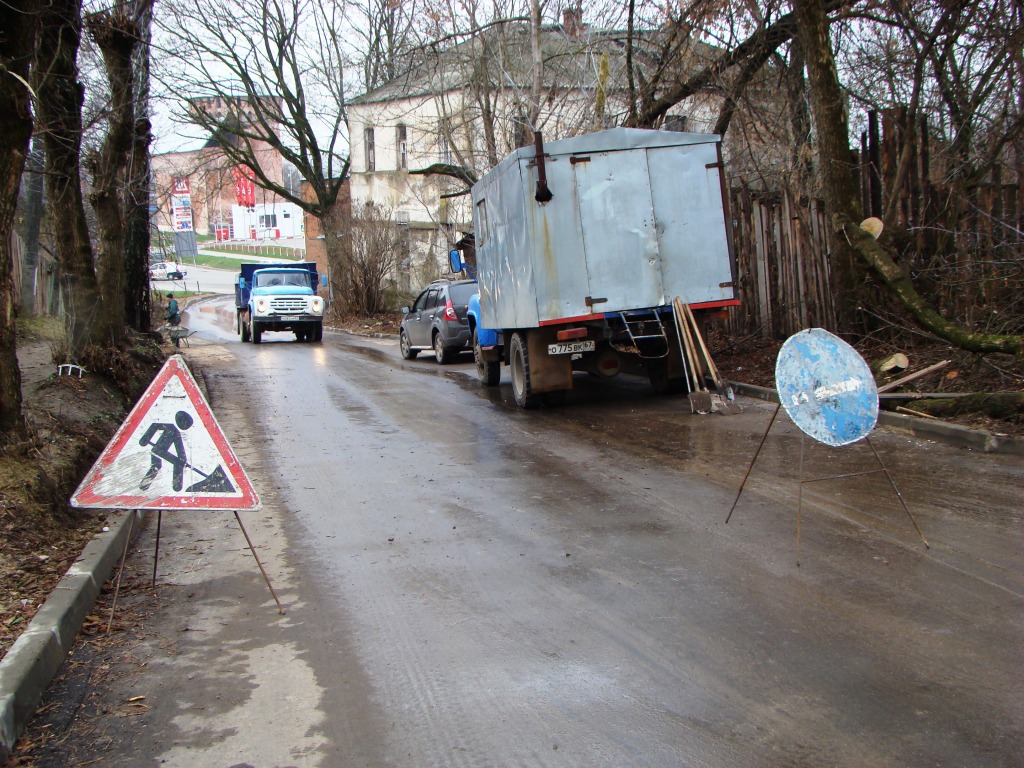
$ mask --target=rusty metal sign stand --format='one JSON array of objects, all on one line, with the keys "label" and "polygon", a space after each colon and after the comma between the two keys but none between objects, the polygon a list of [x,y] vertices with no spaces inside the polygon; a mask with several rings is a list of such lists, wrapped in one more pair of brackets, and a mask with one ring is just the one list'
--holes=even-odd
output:
[{"label": "rusty metal sign stand", "polygon": [[[285,611],[272,585],[268,575],[257,553],[249,535],[243,524],[238,511],[234,511],[234,516],[245,539],[248,547],[261,572],[271,594],[275,601],[280,615],[285,615]],[[156,584],[159,548],[162,517],[162,510],[158,510],[158,518],[154,557],[152,587],[155,591]]]},{"label": "rusty metal sign stand", "polygon": [[[801,432],[800,443],[800,454],[798,484],[798,505],[796,513],[796,542],[797,566],[799,566],[802,532],[801,528],[803,485],[824,481],[845,479],[883,472],[901,505],[926,549],[931,548],[916,520],[906,503],[889,470],[885,465],[869,437],[865,436],[864,440],[878,464],[878,468],[864,471],[831,475],[818,478],[804,479],[804,463],[806,436]],[[771,419],[751,462],[747,469],[725,521],[728,525],[739,502],[748,479],[782,405],[777,405]]]},{"label": "rusty metal sign stand", "polygon": [[[776,365],[775,377],[779,401],[746,473],[725,521],[728,524],[741,496],[749,476],[780,410],[784,408],[801,432],[798,503],[796,525],[797,565],[799,564],[803,486],[808,483],[855,477],[883,472],[926,549],[930,547],[890,473],[868,436],[877,422],[878,398],[873,375],[861,356],[844,341],[822,329],[809,329],[792,335],[780,350]],[[846,446],[864,439],[878,464],[877,469],[804,480],[805,435],[832,447]]]},{"label": "rusty metal sign stand", "polygon": [[[115,582],[115,589],[105,634],[109,636],[116,609],[125,563],[132,539],[132,534],[135,522],[135,513],[142,510],[136,510],[131,516],[124,549],[120,561]],[[274,588],[237,511],[235,511],[234,516],[245,538],[250,551],[256,562],[281,615],[285,615],[285,610]],[[155,593],[158,568],[158,562],[162,521],[162,510],[158,510],[157,529],[156,533],[152,581],[151,586]]]}]

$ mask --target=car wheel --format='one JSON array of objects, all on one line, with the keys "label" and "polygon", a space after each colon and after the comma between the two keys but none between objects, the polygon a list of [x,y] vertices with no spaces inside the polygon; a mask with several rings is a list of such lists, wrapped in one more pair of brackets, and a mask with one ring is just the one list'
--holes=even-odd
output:
[{"label": "car wheel", "polygon": [[433,347],[437,364],[444,365],[450,363],[454,354],[444,346],[442,337],[440,333],[435,333],[433,340]]},{"label": "car wheel", "polygon": [[254,319],[252,319],[250,325],[250,331],[253,344],[261,344],[262,330],[259,323]]},{"label": "car wheel", "polygon": [[418,352],[412,348],[406,332],[404,329],[400,331],[400,349],[402,357],[407,360],[411,360],[417,357]]},{"label": "car wheel", "polygon": [[481,359],[481,352],[479,344],[477,331],[474,328],[473,337],[473,351],[479,379],[482,386],[487,387],[498,386],[500,379],[500,362],[496,361],[485,361]]},{"label": "car wheel", "polygon": [[308,331],[304,330],[296,330],[295,333],[296,341],[301,343],[302,342],[306,342],[308,338]]},{"label": "car wheel", "polygon": [[510,365],[512,376],[512,387],[515,401],[520,408],[532,408],[538,405],[540,398],[533,391],[530,375],[529,355],[527,342],[525,334],[515,333],[512,337],[510,347]]}]

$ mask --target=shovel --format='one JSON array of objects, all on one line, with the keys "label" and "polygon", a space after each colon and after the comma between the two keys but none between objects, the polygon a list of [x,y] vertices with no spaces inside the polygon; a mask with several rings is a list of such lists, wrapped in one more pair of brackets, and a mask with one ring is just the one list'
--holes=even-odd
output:
[{"label": "shovel", "polygon": [[713,380],[720,397],[715,403],[715,409],[726,415],[734,415],[742,412],[742,408],[734,402],[734,395],[730,387],[726,385],[709,353],[693,314],[689,307],[684,305],[686,316],[693,328],[694,334],[699,342],[704,357],[707,362]]},{"label": "shovel", "polygon": [[694,389],[688,395],[692,412],[706,414],[712,411],[712,400],[710,392],[703,388],[703,373],[696,352],[693,339],[687,326],[686,316],[685,312],[686,308],[677,296],[673,303],[673,307],[678,331],[683,342],[694,380]]}]

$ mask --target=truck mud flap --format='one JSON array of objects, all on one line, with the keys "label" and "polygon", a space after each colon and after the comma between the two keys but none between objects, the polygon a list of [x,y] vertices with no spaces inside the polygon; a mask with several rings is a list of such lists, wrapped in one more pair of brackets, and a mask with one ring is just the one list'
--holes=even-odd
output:
[{"label": "truck mud flap", "polygon": [[548,345],[556,341],[556,329],[539,329],[529,332],[527,341],[530,359],[532,388],[535,393],[562,391],[573,389],[571,355],[548,355]]}]

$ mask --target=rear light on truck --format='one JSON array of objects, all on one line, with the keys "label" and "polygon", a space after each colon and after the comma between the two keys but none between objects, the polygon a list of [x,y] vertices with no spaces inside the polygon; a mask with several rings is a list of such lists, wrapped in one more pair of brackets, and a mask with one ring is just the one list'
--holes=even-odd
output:
[{"label": "rear light on truck", "polygon": [[452,302],[450,298],[446,300],[446,305],[443,314],[446,319],[452,321],[458,321],[458,317]]},{"label": "rear light on truck", "polygon": [[557,332],[557,341],[567,341],[573,339],[584,338],[587,334],[587,328],[583,327],[564,329]]}]

